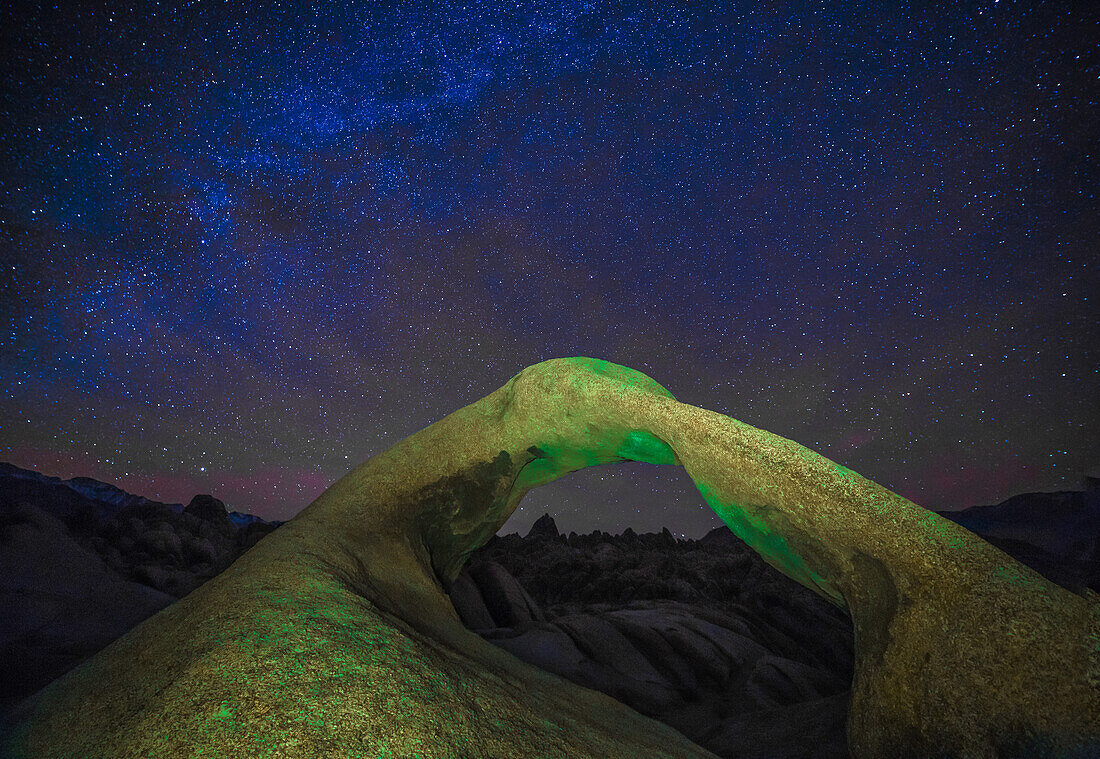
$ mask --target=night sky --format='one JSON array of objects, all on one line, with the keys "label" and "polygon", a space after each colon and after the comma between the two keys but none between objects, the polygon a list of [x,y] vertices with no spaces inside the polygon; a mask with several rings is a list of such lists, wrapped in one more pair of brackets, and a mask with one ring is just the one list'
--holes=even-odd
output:
[{"label": "night sky", "polygon": [[[171,503],[208,491],[238,510],[287,519],[354,465],[499,386],[525,366],[554,356],[597,356],[645,371],[687,403],[707,407],[800,442],[932,509],[992,503],[1018,492],[1075,488],[1100,466],[1096,272],[1099,3],[737,2],[735,10],[604,2],[216,4],[197,0],[133,9],[75,5],[0,11],[3,87],[0,103],[0,459],[62,477],[86,474]],[[630,464],[590,469],[530,494],[504,531],[522,531],[547,510],[565,531],[669,529],[693,537],[718,524],[682,470]]]}]

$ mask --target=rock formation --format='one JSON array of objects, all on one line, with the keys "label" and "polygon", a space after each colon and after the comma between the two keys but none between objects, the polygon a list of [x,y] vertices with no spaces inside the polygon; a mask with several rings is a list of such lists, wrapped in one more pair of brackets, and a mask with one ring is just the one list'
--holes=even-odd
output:
[{"label": "rock formation", "polygon": [[191,515],[216,525],[226,526],[230,524],[228,513],[224,502],[208,494],[195,495],[184,509],[182,513]]},{"label": "rock formation", "polygon": [[359,466],[213,580],[148,620],[30,700],[17,713],[8,748],[17,756],[170,756],[211,752],[219,756],[423,755],[512,756],[706,756],[681,735],[602,696],[533,669],[463,628],[443,589],[454,580],[468,555],[496,532],[528,490],[585,466],[623,460],[683,465],[713,509],[770,564],[849,611],[856,630],[856,660],[849,725],[850,746],[856,756],[1083,756],[1100,748],[1100,614],[1097,603],[1056,586],[966,530],[787,440],[708,410],[682,404],[646,375],[606,362],[575,357],[530,366],[493,394],[450,415]]},{"label": "rock formation", "polygon": [[[853,640],[850,618],[829,602],[770,567],[725,527],[715,528],[709,541],[664,541],[661,533],[625,534],[607,539],[600,532],[553,541],[541,536],[497,535],[472,555],[451,589],[451,600],[466,626],[528,663],[605,694],[681,732],[695,743],[727,759],[848,759],[846,728],[852,673]],[[507,573],[528,592],[543,614],[529,614],[530,602],[520,597],[506,616],[487,613],[501,574]],[[492,616],[519,621],[499,626]]]},{"label": "rock formation", "polygon": [[534,537],[538,536],[556,539],[560,534],[552,517],[547,514],[545,514],[534,522],[530,530],[527,537]]},{"label": "rock formation", "polygon": [[110,568],[99,556],[78,544],[60,520],[30,503],[3,508],[0,523],[0,650],[0,708],[12,707],[20,697],[36,691],[174,600],[172,596],[125,578]]}]

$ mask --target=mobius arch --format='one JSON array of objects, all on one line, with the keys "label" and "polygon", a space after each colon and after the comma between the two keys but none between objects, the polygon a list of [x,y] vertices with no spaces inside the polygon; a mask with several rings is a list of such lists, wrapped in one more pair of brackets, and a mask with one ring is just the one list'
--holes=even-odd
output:
[{"label": "mobius arch", "polygon": [[855,756],[985,756],[1084,755],[1100,746],[1100,617],[1096,603],[1056,586],[971,533],[792,441],[707,410],[684,404],[645,374],[594,358],[550,360],[524,369],[497,391],[431,425],[357,467],[221,575],[145,622],[22,706],[8,739],[12,750],[22,756],[173,756],[202,747],[220,756],[410,755],[537,756],[707,756],[679,734],[597,694],[527,666],[463,628],[444,591],[469,555],[499,529],[528,490],[586,466],[625,460],[683,466],[715,513],[768,562],[850,612],[856,629],[856,659],[848,737]]}]

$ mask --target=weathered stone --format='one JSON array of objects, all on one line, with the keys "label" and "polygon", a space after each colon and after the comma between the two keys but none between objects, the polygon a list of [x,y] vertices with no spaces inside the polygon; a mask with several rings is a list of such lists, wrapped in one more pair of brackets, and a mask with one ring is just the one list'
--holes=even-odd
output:
[{"label": "weathered stone", "polygon": [[0,710],[5,711],[16,703],[19,696],[43,687],[147,617],[171,603],[175,599],[146,586],[123,579],[98,556],[76,543],[63,523],[49,513],[30,505],[3,507],[0,522],[0,611]]},{"label": "weathered stone", "polygon": [[467,556],[500,528],[527,490],[589,465],[626,460],[683,465],[707,501],[739,537],[780,570],[850,611],[856,630],[856,665],[849,726],[850,745],[855,756],[1083,755],[1100,747],[1100,613],[1096,604],[1052,584],[971,533],[788,440],[707,410],[680,403],[653,380],[635,371],[594,359],[561,359],[530,366],[494,393],[428,427],[355,469],[219,576],[144,623],[24,705],[9,748],[18,756],[174,756],[201,750],[222,756],[359,754],[518,756],[705,756],[681,735],[592,692],[531,668],[464,629],[441,588],[453,582]]},{"label": "weathered stone", "polygon": [[478,586],[467,571],[463,571],[458,576],[449,591],[450,600],[466,627],[473,630],[487,630],[497,627],[496,623],[485,604]]},{"label": "weathered stone", "polygon": [[493,562],[482,562],[469,568],[469,574],[476,586],[487,610],[498,627],[511,627],[528,621],[543,620],[544,616],[534,601],[522,586],[501,566]]},{"label": "weathered stone", "polygon": [[[777,757],[798,757],[806,759],[850,759],[843,739],[848,693],[843,693],[814,701],[797,703],[780,708],[739,713],[724,720],[720,727],[707,737],[707,742],[723,756],[745,759],[773,759]],[[903,753],[892,756],[909,756]]]},{"label": "weathered stone", "polygon": [[218,524],[228,522],[228,513],[224,502],[208,494],[194,496],[185,508],[183,513],[193,515],[200,519]]},{"label": "weathered stone", "polygon": [[557,539],[560,534],[553,518],[549,514],[545,514],[536,520],[526,537],[528,538],[537,537],[541,537]]}]

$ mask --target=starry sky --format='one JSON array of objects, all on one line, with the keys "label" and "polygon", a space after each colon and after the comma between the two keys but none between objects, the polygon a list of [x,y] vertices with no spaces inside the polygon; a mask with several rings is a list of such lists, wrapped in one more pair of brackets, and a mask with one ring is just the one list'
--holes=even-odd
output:
[{"label": "starry sky", "polygon": [[[0,10],[0,62],[0,459],[57,476],[89,475],[170,503],[211,491],[234,509],[286,520],[354,465],[499,386],[525,366],[554,356],[591,355],[642,369],[687,403],[714,409],[800,442],[932,509],[966,507],[1033,490],[1074,489],[1100,466],[1097,330],[1097,162],[1100,8],[1090,2],[758,2],[701,4],[517,0],[513,2],[192,2],[123,8],[75,2]],[[504,531],[524,531],[546,510],[564,531],[669,529],[693,537],[718,524],[681,470],[626,464],[586,470],[530,494]]]}]

